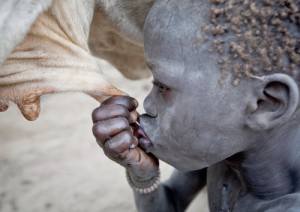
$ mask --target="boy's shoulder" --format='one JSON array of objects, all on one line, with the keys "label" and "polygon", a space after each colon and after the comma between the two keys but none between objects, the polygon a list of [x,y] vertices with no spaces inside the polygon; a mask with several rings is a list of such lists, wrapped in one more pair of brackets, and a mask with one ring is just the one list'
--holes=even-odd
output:
[{"label": "boy's shoulder", "polygon": [[246,211],[244,212],[262,211],[279,212],[284,211],[300,211],[300,191],[282,196],[277,198],[271,199],[264,199],[254,195],[240,182],[242,181],[238,179],[239,173],[234,172],[232,168],[229,167],[225,161],[221,161],[207,169],[207,187],[208,197],[210,209],[212,212],[217,211]]}]

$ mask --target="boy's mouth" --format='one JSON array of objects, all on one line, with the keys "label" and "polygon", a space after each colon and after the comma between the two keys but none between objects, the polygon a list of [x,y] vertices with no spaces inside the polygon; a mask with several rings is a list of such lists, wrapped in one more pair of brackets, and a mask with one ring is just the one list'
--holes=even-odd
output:
[{"label": "boy's mouth", "polygon": [[133,129],[134,135],[136,137],[137,137],[139,143],[138,146],[139,147],[145,151],[147,152],[147,151],[152,145],[152,143],[146,134],[143,129],[138,122],[135,122],[135,123],[131,125]]}]

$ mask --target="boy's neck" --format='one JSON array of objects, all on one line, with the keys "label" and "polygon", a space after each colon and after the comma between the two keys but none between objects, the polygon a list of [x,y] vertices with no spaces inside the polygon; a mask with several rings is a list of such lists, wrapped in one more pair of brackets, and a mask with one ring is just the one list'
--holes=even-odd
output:
[{"label": "boy's neck", "polygon": [[290,126],[294,124],[289,124],[289,126],[284,127],[276,132],[276,136],[272,136],[271,138],[259,140],[255,143],[255,147],[250,150],[237,154],[227,159],[227,163],[231,167],[248,191],[261,198],[272,199],[300,190],[298,183],[300,179],[300,126]]}]

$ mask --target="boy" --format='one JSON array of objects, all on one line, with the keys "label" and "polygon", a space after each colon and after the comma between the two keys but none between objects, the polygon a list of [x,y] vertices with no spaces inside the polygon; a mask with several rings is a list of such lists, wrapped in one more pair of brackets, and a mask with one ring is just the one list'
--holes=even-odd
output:
[{"label": "boy", "polygon": [[[137,125],[136,101],[129,97],[113,97],[107,100],[93,112],[93,132],[98,142],[108,157],[126,168],[128,181],[134,191],[138,211],[184,211],[197,192],[206,185],[208,190],[209,206],[211,211],[300,211],[300,164],[299,159],[300,155],[299,78],[300,51],[299,14],[300,1],[268,0],[261,1],[223,0],[157,0],[147,18],[144,29],[145,41],[145,57],[154,77],[153,88],[144,103],[146,114],[139,116]],[[158,159],[165,161],[177,169],[168,181],[160,184]]]}]

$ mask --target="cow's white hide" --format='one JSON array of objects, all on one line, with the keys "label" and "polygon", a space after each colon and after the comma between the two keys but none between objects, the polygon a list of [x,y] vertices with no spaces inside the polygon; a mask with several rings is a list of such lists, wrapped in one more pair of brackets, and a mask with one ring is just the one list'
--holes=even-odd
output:
[{"label": "cow's white hide", "polygon": [[12,50],[24,37],[34,22],[41,13],[49,8],[53,0],[0,0],[0,65],[6,59]]}]

